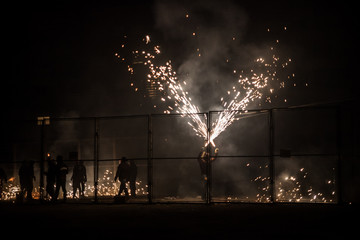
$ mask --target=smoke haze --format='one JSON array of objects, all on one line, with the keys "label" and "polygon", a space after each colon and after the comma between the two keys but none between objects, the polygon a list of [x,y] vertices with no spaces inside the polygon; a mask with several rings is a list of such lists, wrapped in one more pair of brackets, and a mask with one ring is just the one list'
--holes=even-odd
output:
[{"label": "smoke haze", "polygon": [[247,31],[248,16],[242,8],[230,1],[223,1],[219,2],[213,1],[208,2],[198,1],[185,1],[185,3],[171,3],[167,1],[158,1],[156,5],[156,28],[162,32],[167,43],[165,46],[169,44],[179,46],[171,49],[165,47],[165,53],[173,57],[173,62],[181,79],[186,81],[189,89],[189,93],[194,103],[200,106],[200,111],[217,110],[221,110],[220,99],[234,85],[238,78],[239,74],[234,74],[234,69],[245,68],[254,61],[256,54],[262,51],[259,47],[251,44],[247,44],[243,39]]}]

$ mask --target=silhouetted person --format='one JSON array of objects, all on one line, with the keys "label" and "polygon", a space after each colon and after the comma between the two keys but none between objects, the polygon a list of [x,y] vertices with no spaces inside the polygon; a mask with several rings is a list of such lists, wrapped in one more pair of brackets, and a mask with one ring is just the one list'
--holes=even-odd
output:
[{"label": "silhouetted person", "polygon": [[201,175],[203,179],[207,180],[207,172],[206,167],[207,161],[206,157],[207,155],[206,150],[202,149],[199,154],[197,159],[199,164]]},{"label": "silhouetted person", "polygon": [[118,178],[120,182],[120,187],[118,195],[119,197],[124,190],[125,192],[125,196],[127,196],[129,195],[128,190],[126,187],[126,182],[129,181],[130,177],[130,162],[124,157],[123,156],[120,163],[118,166],[115,178],[114,179],[115,183]]},{"label": "silhouetted person", "polygon": [[4,183],[7,183],[7,177],[5,172],[2,167],[1,169],[0,167],[0,199],[2,198],[2,194],[3,188]]},{"label": "silhouetted person", "polygon": [[134,197],[136,196],[136,184],[137,172],[137,168],[136,164],[134,160],[130,160],[129,178],[131,192],[131,196]]},{"label": "silhouetted person", "polygon": [[214,156],[209,159],[209,153],[207,152],[205,147],[203,147],[199,154],[197,159],[199,164],[201,174],[203,189],[204,189],[202,197],[202,199],[206,200],[206,195],[207,191],[206,190],[208,178],[207,173],[207,166],[208,162],[210,164],[216,159],[219,149],[217,148],[216,147]]},{"label": "silhouetted person", "polygon": [[49,158],[48,161],[48,171],[44,174],[46,174],[46,189],[48,196],[49,194],[51,198],[54,199],[55,192],[54,187],[56,180],[57,168],[55,160]]},{"label": "silhouetted person", "polygon": [[86,169],[82,161],[76,161],[76,163],[73,170],[73,174],[71,178],[71,179],[73,182],[73,197],[74,199],[77,191],[78,188],[79,190],[79,196],[80,196],[84,197],[85,183],[86,181],[87,183]]},{"label": "silhouetted person", "polygon": [[202,177],[203,177],[203,179],[207,180],[207,162],[209,161],[209,163],[213,162],[216,158],[219,150],[217,147],[215,150],[215,154],[212,158],[211,156],[210,162],[209,160],[209,156],[208,152],[207,152],[205,147],[203,147],[198,156],[198,161]]},{"label": "silhouetted person", "polygon": [[19,174],[21,191],[21,198],[23,198],[26,192],[26,198],[27,200],[31,200],[32,199],[33,181],[37,180],[36,179],[34,173],[34,162],[32,161],[24,161],[21,166],[19,170]]},{"label": "silhouetted person", "polygon": [[68,173],[68,168],[64,162],[63,163],[63,158],[60,154],[57,158],[56,173],[56,187],[54,199],[55,200],[57,199],[59,194],[60,188],[61,186],[63,193],[63,199],[65,202],[67,193],[66,190],[66,176]]}]

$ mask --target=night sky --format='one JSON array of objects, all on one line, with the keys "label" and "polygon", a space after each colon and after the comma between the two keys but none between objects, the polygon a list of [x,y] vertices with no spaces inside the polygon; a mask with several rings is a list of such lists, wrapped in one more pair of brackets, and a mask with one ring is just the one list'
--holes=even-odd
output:
[{"label": "night sky", "polygon": [[[281,59],[292,59],[288,70],[294,77],[287,81],[285,88],[276,89],[276,96],[271,103],[265,103],[263,99],[249,104],[250,109],[341,104],[355,107],[358,85],[358,16],[356,3],[319,1],[174,1],[50,1],[12,2],[4,5],[3,28],[4,48],[11,65],[2,73],[11,72],[11,77],[2,77],[2,118],[1,156],[4,160],[14,158],[12,142],[20,141],[14,132],[25,138],[28,133],[22,131],[22,127],[35,132],[34,136],[40,139],[40,132],[34,123],[24,126],[22,120],[35,120],[37,116],[64,117],[96,117],[164,113],[160,99],[145,96],[143,84],[148,76],[141,69],[131,76],[128,71],[127,62],[119,60],[117,53],[131,61],[131,50],[140,50],[144,46],[143,37],[149,35],[153,44],[159,45],[162,51],[161,59],[170,60],[180,77],[189,77],[188,86],[189,94],[201,112],[222,110],[219,100],[234,83],[233,69],[250,71],[254,59],[264,54],[264,50],[275,44]],[[359,128],[351,118],[357,114],[346,113],[347,120],[341,124],[349,126],[341,133],[341,137],[351,143],[343,148],[351,154],[357,153]],[[299,134],[311,138],[314,119],[306,122],[294,118],[294,122],[278,128],[282,142],[293,136],[285,129],[298,130]],[[359,179],[355,170],[359,165],[355,156],[347,166],[347,171]],[[168,146],[175,146],[175,138],[181,135],[176,132],[173,142],[166,138],[160,142],[166,151],[173,153]],[[339,143],[338,132],[328,130],[323,123],[325,139],[328,133]],[[237,134],[233,142],[236,150],[240,149]],[[139,84],[140,91],[134,91],[132,83]],[[71,126],[72,132],[82,132],[75,125]],[[340,149],[328,146],[332,154]],[[329,123],[338,124],[334,117]],[[292,139],[296,146],[297,134]],[[59,136],[68,132],[59,130]],[[223,133],[224,144],[229,145]],[[303,140],[311,147],[311,141]],[[256,132],[262,130],[256,125]],[[306,128],[308,132],[302,130],[299,126]],[[176,130],[169,125],[167,129]],[[200,53],[202,57],[193,57]],[[249,120],[249,126],[255,122]]]},{"label": "night sky", "polygon": [[[129,88],[129,76],[126,66],[113,55],[120,50],[125,35],[139,38],[147,34],[156,39],[159,45],[164,47],[166,56],[180,66],[181,57],[173,56],[186,50],[181,38],[173,35],[159,22],[163,13],[159,9],[170,7],[169,13],[182,11],[196,17],[195,28],[202,24],[216,24],[217,7],[225,12],[223,6],[235,6],[240,14],[233,19],[243,19],[243,24],[234,23],[234,27],[239,27],[239,35],[244,45],[260,45],[267,41],[279,37],[284,44],[282,49],[293,59],[292,69],[296,74],[296,82],[299,87],[308,82],[308,87],[289,88],[284,94],[288,101],[284,106],[289,106],[347,100],[353,98],[357,64],[356,44],[357,14],[354,5],[341,2],[324,3],[320,2],[286,1],[262,1],[210,2],[206,10],[202,10],[200,2],[170,3],[158,1],[88,1],[74,3],[73,1],[52,1],[50,2],[23,2],[10,4],[5,11],[11,13],[5,24],[10,52],[11,66],[11,79],[3,79],[3,90],[7,97],[2,101],[3,107],[10,119],[33,119],[39,115],[62,116],[101,116],[158,113],[160,109],[154,109],[151,100],[143,97]],[[266,28],[272,29],[271,34],[266,34]],[[263,107],[278,107],[275,105],[266,105]],[[280,29],[287,27],[286,34]],[[179,24],[179,30],[185,28]],[[215,14],[210,11],[212,6]],[[214,109],[201,109],[205,111]]]}]

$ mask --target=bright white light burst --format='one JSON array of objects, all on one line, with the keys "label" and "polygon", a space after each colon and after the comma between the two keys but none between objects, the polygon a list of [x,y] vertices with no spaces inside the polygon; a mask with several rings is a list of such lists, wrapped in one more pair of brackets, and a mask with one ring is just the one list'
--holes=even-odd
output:
[{"label": "bright white light burst", "polygon": [[[285,68],[291,62],[290,58],[281,63],[278,62],[280,58],[273,53],[271,58],[267,62],[263,57],[257,58],[254,62],[254,69],[251,69],[249,73],[242,71],[233,87],[227,93],[227,98],[232,99],[229,101],[224,101],[224,96],[220,100],[224,111],[219,112],[217,118],[212,124],[211,131],[208,133],[207,120],[207,115],[202,116],[198,107],[192,103],[192,99],[182,85],[186,85],[186,81],[180,81],[175,70],[174,72],[171,60],[166,61],[164,64],[157,64],[155,60],[161,53],[160,47],[156,45],[149,49],[150,36],[146,35],[143,40],[146,45],[147,51],[141,51],[137,50],[132,52],[134,60],[128,67],[129,74],[134,74],[134,64],[143,64],[147,69],[147,82],[156,88],[156,90],[162,93],[161,101],[169,104],[163,112],[168,114],[174,112],[190,118],[188,123],[199,137],[204,138],[206,145],[210,143],[215,146],[214,140],[229,126],[234,122],[241,113],[245,111],[249,103],[266,95],[266,102],[271,102],[270,95],[274,93],[274,87],[268,88],[270,81],[279,83],[280,88],[285,87],[285,82],[278,77],[278,68]],[[130,83],[136,92],[138,88],[134,87],[134,83]],[[274,47],[270,47],[270,52],[274,51]],[[233,73],[236,74],[240,71],[234,70]],[[288,78],[295,75],[291,73]],[[116,56],[120,57],[117,53]]]}]

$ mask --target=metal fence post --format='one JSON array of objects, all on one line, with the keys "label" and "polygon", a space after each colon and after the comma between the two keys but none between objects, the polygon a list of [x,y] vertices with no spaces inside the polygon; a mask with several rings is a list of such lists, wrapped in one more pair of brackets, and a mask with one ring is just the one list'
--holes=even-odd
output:
[{"label": "metal fence post", "polygon": [[153,145],[152,126],[152,117],[150,113],[148,116],[148,139],[147,166],[147,171],[148,191],[148,202],[151,203],[152,203],[153,193]]},{"label": "metal fence post", "polygon": [[41,117],[37,117],[37,125],[41,126],[40,127],[40,163],[39,161],[40,167],[40,190],[39,188],[40,198],[39,196],[40,201],[43,201],[44,199],[44,182],[45,156],[45,125],[50,125],[50,117],[48,116],[39,116]]},{"label": "metal fence post", "polygon": [[43,201],[44,199],[44,158],[45,154],[44,145],[44,124],[42,123],[40,127],[41,127],[41,136],[40,159],[40,190],[39,188],[40,196],[40,200]]},{"label": "metal fence post", "polygon": [[210,139],[211,133],[210,135],[211,129],[211,114],[210,110],[207,114],[207,155],[206,172],[207,177],[206,184],[206,203],[209,204],[211,203],[211,188],[212,178],[211,160],[211,144]]},{"label": "metal fence post", "polygon": [[342,172],[341,174],[342,168],[342,113],[340,105],[336,110],[337,120],[336,124],[337,132],[336,136],[337,138],[337,173],[336,179],[337,181],[337,188],[338,204],[342,204],[343,203],[342,192]]},{"label": "metal fence post", "polygon": [[96,204],[98,201],[98,167],[99,149],[99,137],[98,133],[99,131],[99,127],[98,118],[95,118],[94,121],[94,200]]},{"label": "metal fence post", "polygon": [[271,202],[275,202],[275,198],[273,197],[275,196],[274,189],[275,191],[274,184],[274,141],[274,132],[273,113],[273,109],[270,109],[269,112],[269,166],[270,184],[270,200]]}]

